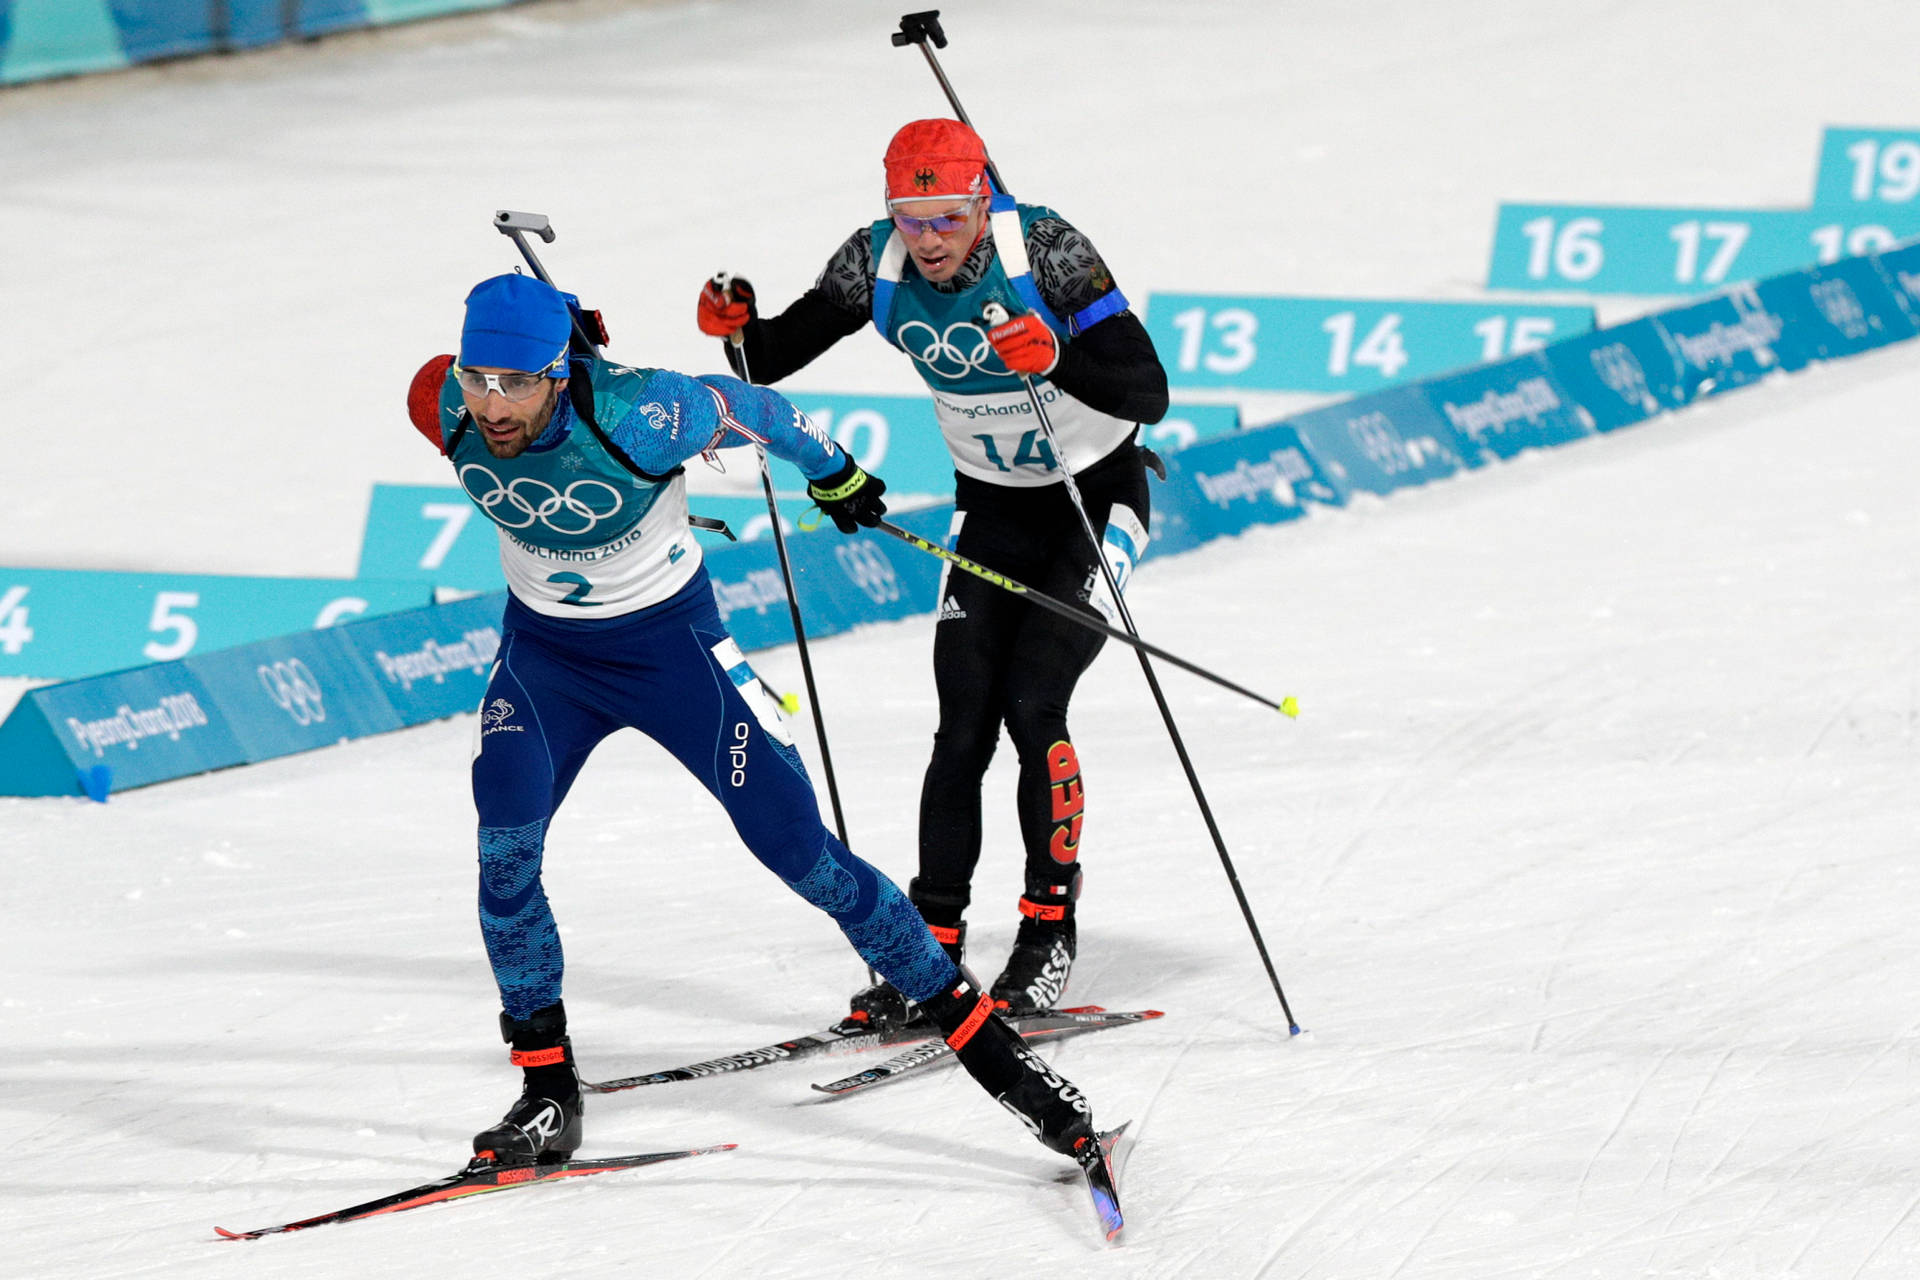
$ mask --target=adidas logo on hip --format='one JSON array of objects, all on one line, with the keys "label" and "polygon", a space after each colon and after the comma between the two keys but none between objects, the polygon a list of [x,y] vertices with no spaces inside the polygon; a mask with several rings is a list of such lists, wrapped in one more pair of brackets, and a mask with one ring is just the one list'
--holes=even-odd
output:
[{"label": "adidas logo on hip", "polygon": [[967,617],[965,610],[960,607],[953,595],[948,595],[943,602],[936,617],[936,623],[952,620],[960,620]]}]

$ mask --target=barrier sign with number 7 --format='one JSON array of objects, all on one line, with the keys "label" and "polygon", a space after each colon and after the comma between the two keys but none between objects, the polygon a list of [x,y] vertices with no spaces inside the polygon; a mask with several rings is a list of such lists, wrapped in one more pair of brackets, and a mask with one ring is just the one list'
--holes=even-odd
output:
[{"label": "barrier sign with number 7", "polygon": [[1552,341],[1591,331],[1594,317],[1591,307],[1500,303],[1270,296],[1155,294],[1149,298],[1147,325],[1173,385],[1282,391],[1355,392],[1371,390],[1539,349]]}]

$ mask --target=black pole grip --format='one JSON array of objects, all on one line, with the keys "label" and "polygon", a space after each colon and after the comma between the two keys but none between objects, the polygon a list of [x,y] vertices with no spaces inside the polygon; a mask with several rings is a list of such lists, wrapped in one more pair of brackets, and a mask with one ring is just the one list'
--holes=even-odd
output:
[{"label": "black pole grip", "polygon": [[924,44],[930,39],[936,48],[946,48],[947,40],[939,22],[939,10],[932,10],[902,15],[899,30],[891,36],[892,44],[898,48],[909,44]]}]

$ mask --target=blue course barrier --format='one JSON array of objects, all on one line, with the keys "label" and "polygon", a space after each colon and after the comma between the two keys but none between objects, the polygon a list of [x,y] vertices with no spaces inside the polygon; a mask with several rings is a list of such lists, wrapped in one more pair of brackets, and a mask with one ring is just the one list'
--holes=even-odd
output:
[{"label": "blue course barrier", "polygon": [[1552,346],[1542,352],[1556,381],[1566,389],[1599,431],[1611,431],[1685,405],[1688,395],[1677,356],[1660,325],[1651,318],[1641,318]]},{"label": "blue course barrier", "polygon": [[[1167,452],[1168,482],[1155,487],[1151,557],[1177,552],[1260,523],[1291,521],[1364,492],[1383,495],[1543,448],[1622,428],[1776,374],[1920,336],[1920,243],[1792,272],[1517,356],[1467,368]],[[503,596],[495,593],[30,691],[0,727],[0,795],[91,795],[274,756],[469,710],[477,704],[495,648]],[[808,634],[822,637],[865,623],[932,611],[942,562],[890,538],[819,530],[788,541]],[[709,552],[708,565],[720,611],[744,649],[760,649],[792,640],[784,589],[772,545],[759,541]],[[929,540],[943,538],[953,511],[949,504],[901,515],[897,521]]]},{"label": "blue course barrier", "polygon": [[250,48],[346,30],[471,10],[505,7],[521,0],[0,0],[0,84],[114,69],[166,58]]},{"label": "blue course barrier", "polygon": [[87,795],[103,800],[110,791],[281,756],[472,709],[477,704],[500,639],[498,628],[504,593],[249,644],[227,650],[29,690],[0,727],[0,795]]}]

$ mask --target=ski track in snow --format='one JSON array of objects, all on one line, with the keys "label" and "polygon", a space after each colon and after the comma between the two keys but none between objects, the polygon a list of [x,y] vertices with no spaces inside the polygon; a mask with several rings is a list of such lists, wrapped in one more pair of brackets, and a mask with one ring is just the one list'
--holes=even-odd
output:
[{"label": "ski track in snow", "polygon": [[[1074,701],[1093,851],[1071,1002],[1166,1009],[1166,1019],[1045,1048],[1110,1123],[1133,1119],[1124,1247],[1101,1248],[1082,1188],[955,1070],[829,1104],[806,1088],[861,1059],[835,1058],[590,1099],[589,1153],[739,1142],[727,1155],[237,1245],[211,1235],[318,1213],[444,1174],[513,1094],[474,913],[466,718],[91,803],[2,800],[0,1208],[12,1275],[65,1278],[423,1276],[531,1269],[577,1276],[1108,1276],[1443,1280],[1647,1277],[1896,1280],[1920,1273],[1920,1106],[1915,1105],[1920,821],[1920,365],[1911,344],[1723,397],[1658,422],[1143,565],[1128,595],[1144,634],[1226,675],[1302,699],[1293,723],[1175,671],[1165,689],[1304,1034],[1291,1038],[1132,659],[1107,654]],[[399,410],[412,369],[451,341],[465,288],[513,259],[482,221],[503,206],[551,213],[550,268],[608,314],[620,356],[703,372],[717,357],[688,321],[699,278],[724,265],[784,301],[872,209],[879,151],[899,118],[941,110],[922,60],[885,42],[901,10],[869,0],[578,1],[0,93],[0,230],[14,246],[0,321],[18,405],[60,405],[69,431],[16,431],[0,486],[10,564],[346,576],[371,482],[444,483]],[[1328,5],[980,2],[947,10],[946,66],[1016,186],[1083,225],[1128,289],[1478,298],[1499,199],[1785,207],[1805,204],[1823,125],[1920,126],[1910,88],[1920,11],[1892,0],[1529,3]],[[603,745],[554,826],[545,880],[563,928],[575,1043],[588,1074],[627,1074],[763,1044],[830,1021],[864,976],[837,933],[750,862],[705,796],[653,746],[626,734]],[[814,656],[854,847],[904,882],[933,707],[925,616],[820,642]],[[972,960],[993,969],[1013,936],[1011,750],[989,775]],[[856,337],[794,380],[803,389],[917,390],[898,356]],[[801,687],[792,650],[753,656],[778,688]],[[1600,299],[1603,319],[1634,314],[1653,300]]]}]

